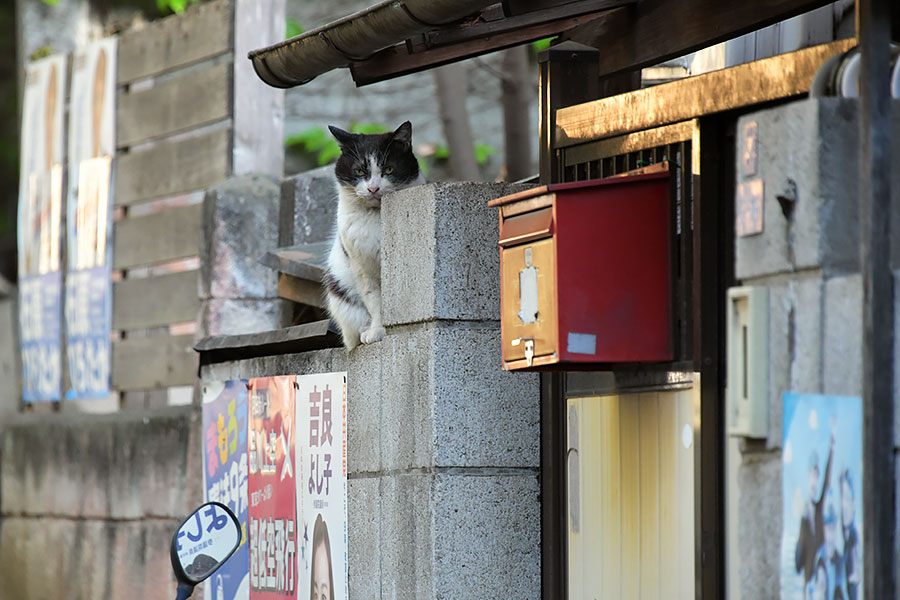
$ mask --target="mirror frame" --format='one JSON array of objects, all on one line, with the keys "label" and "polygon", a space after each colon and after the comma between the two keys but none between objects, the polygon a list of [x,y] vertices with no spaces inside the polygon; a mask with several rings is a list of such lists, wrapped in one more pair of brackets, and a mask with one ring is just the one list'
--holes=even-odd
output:
[{"label": "mirror frame", "polygon": [[[233,555],[243,542],[243,534],[240,522],[232,510],[226,505],[216,501],[209,501],[203,503],[194,510],[180,523],[173,534],[170,546],[170,557],[173,569],[177,580],[181,583],[193,587],[205,580],[215,573]],[[226,514],[237,526],[237,543],[217,567],[208,573],[202,579],[196,579],[186,574],[178,557],[177,549],[177,541],[178,533],[187,522],[192,519],[197,512],[209,505],[214,505],[222,509]]]}]

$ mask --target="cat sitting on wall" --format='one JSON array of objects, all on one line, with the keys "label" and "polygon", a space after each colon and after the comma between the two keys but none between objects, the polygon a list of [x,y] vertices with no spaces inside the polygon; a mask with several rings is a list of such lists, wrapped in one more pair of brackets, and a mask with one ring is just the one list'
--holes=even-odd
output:
[{"label": "cat sitting on wall", "polygon": [[334,166],[338,193],[337,226],[323,282],[328,312],[341,331],[345,347],[350,351],[360,344],[380,341],[385,335],[381,311],[381,237],[380,216],[381,200],[384,195],[405,188],[425,183],[411,145],[411,123],[407,120],[394,132],[382,134],[353,134],[331,126],[330,130],[340,146],[341,155]]}]

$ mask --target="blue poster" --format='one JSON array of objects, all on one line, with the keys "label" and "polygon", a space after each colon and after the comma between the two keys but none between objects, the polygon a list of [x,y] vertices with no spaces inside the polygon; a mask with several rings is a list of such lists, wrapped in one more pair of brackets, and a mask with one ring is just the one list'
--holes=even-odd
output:
[{"label": "blue poster", "polygon": [[23,398],[25,402],[59,401],[61,396],[61,309],[60,304],[61,274],[58,270],[43,275],[21,276],[19,282],[19,309],[23,378]]},{"label": "blue poster", "polygon": [[786,393],[783,397],[783,518],[781,558],[781,598],[802,600],[837,599],[856,600],[862,597],[862,536],[863,518],[861,497],[862,453],[862,403],[860,398]]},{"label": "blue poster", "polygon": [[250,588],[249,573],[248,514],[248,385],[246,380],[233,380],[226,383],[205,384],[203,390],[204,479],[207,500],[221,502],[230,508],[238,518],[242,527],[242,544],[230,559],[205,584],[205,599],[210,600],[248,600]]}]

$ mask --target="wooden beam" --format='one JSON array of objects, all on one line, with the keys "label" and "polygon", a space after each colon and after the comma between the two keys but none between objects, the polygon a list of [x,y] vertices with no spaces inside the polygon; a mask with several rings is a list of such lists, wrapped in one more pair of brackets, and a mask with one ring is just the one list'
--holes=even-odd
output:
[{"label": "wooden beam", "polygon": [[199,255],[202,226],[202,203],[189,206],[174,208],[146,216],[124,219],[115,223],[114,250],[114,264],[116,269],[127,269],[142,265],[146,265]]},{"label": "wooden beam", "polygon": [[424,35],[405,44],[399,44],[379,52],[365,61],[351,63],[350,68],[354,81],[361,86],[435,67],[555,35],[591,21],[612,10],[633,4],[635,0],[588,0],[532,13],[519,17],[485,21],[464,27],[445,28]]},{"label": "wooden beam", "polygon": [[843,40],[700,75],[558,110],[556,114],[555,148],[566,147],[599,139],[673,123],[732,109],[807,93],[817,70],[826,59],[853,46],[855,41]]},{"label": "wooden beam", "polygon": [[173,336],[162,335],[143,338],[130,338],[117,341],[113,344],[112,361],[112,386],[119,391],[129,391],[147,389],[163,388],[180,385],[192,385],[197,378],[199,356],[193,349],[194,335]]},{"label": "wooden beam", "polygon": [[673,0],[642,0],[633,7],[607,15],[563,34],[561,39],[574,41],[603,49],[599,63],[601,77],[650,66],[741,35],[830,3],[828,0]]},{"label": "wooden beam", "polygon": [[279,297],[295,302],[319,308],[325,308],[324,293],[320,283],[300,278],[284,273],[279,273],[277,293]]},{"label": "wooden beam", "polygon": [[193,321],[197,319],[200,306],[198,291],[198,270],[145,278],[125,279],[114,284],[113,299],[113,328],[124,330],[156,327]]}]

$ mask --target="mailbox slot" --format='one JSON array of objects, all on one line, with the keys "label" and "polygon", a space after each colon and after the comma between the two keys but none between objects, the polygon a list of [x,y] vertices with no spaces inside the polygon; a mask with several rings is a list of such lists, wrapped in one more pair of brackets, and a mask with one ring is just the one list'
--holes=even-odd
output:
[{"label": "mailbox slot", "polygon": [[552,225],[553,221],[552,206],[503,219],[500,226],[500,246],[506,247],[547,237],[552,234]]}]

